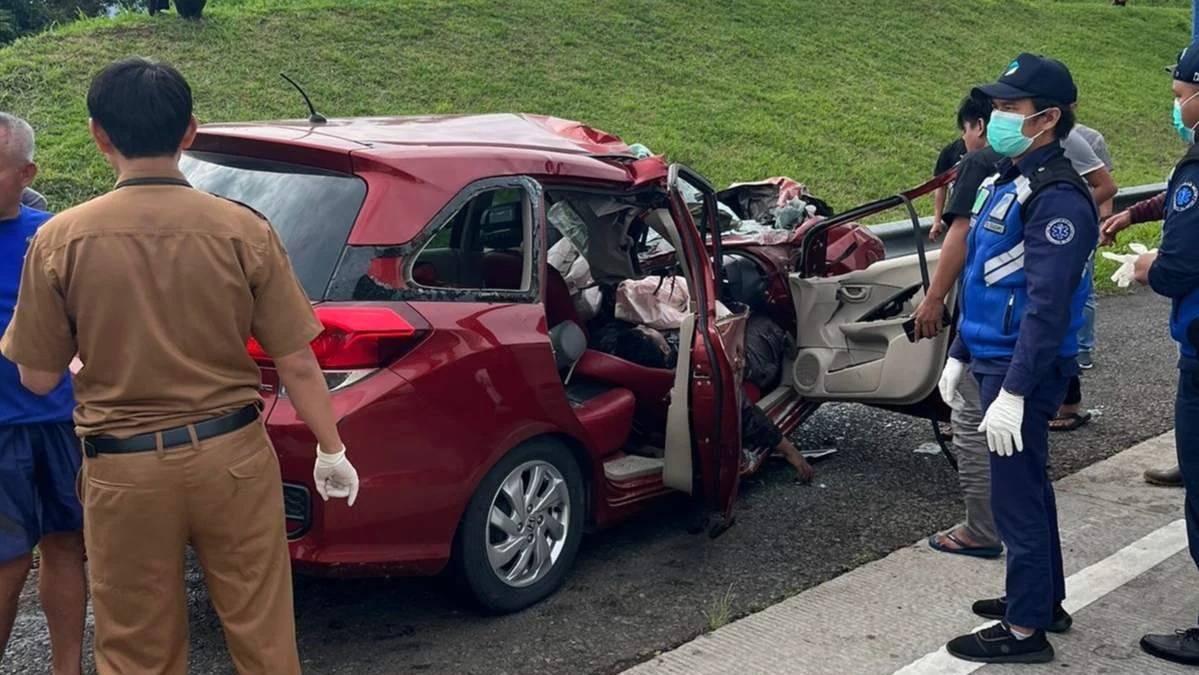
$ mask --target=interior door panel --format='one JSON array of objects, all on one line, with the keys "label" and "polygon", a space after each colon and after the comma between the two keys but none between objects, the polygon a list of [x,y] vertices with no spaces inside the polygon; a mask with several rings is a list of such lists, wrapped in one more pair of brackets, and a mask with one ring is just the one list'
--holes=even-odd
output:
[{"label": "interior door panel", "polygon": [[[815,400],[841,400],[904,405],[922,401],[936,386],[949,344],[949,330],[945,330],[935,339],[910,343],[902,327],[924,296],[919,258],[915,255],[879,261],[866,269],[834,277],[804,278],[795,273],[789,277],[797,320],[797,354],[792,370],[795,388],[802,396]],[[927,256],[930,278],[939,259],[939,251],[929,251]],[[954,307],[956,289],[947,300],[947,307]]]},{"label": "interior door panel", "polygon": [[688,313],[684,318],[680,330],[679,353],[668,412],[664,459],[663,482],[666,486],[689,494],[693,493],[694,476],[689,401],[689,391],[691,380],[691,345],[694,338],[696,319],[694,313]]}]

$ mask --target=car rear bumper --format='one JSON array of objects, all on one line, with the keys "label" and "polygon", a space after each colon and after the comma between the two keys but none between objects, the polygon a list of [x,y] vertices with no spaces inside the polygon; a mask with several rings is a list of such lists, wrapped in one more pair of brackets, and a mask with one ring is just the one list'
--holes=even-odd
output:
[{"label": "car rear bumper", "polygon": [[334,407],[340,433],[360,477],[360,488],[353,508],[343,499],[320,500],[312,476],[316,440],[286,397],[278,398],[265,423],[280,462],[287,536],[293,565],[297,572],[338,577],[436,574],[450,558],[454,533],[465,499],[455,475],[436,475],[421,464],[431,453],[417,454],[413,443],[399,441],[402,432],[418,424],[407,411],[413,408],[411,388],[396,374],[385,370],[334,396]]},{"label": "car rear bumper", "polygon": [[[312,486],[288,481],[285,476],[283,487],[289,549],[295,571],[303,574],[328,577],[368,577],[436,574],[444,568],[449,559],[451,532],[443,542],[404,540],[402,525],[392,528],[378,527],[376,536],[362,536],[362,530],[324,526],[324,504]],[[382,494],[368,490],[359,492],[359,499],[384,499]]]}]

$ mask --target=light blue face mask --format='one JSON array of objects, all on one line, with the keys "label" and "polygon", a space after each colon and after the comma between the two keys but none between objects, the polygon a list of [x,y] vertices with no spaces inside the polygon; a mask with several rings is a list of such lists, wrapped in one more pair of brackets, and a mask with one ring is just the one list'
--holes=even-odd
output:
[{"label": "light blue face mask", "polygon": [[1017,157],[1023,154],[1045,130],[1032,137],[1025,136],[1022,131],[1024,122],[1049,111],[1047,109],[1026,117],[1016,113],[996,110],[992,112],[987,129],[988,142],[995,151],[1006,157]]},{"label": "light blue face mask", "polygon": [[1173,112],[1173,125],[1181,140],[1192,145],[1195,141],[1195,132],[1193,127],[1186,126],[1182,118],[1182,106],[1197,96],[1199,96],[1199,92],[1184,101],[1174,99]]}]

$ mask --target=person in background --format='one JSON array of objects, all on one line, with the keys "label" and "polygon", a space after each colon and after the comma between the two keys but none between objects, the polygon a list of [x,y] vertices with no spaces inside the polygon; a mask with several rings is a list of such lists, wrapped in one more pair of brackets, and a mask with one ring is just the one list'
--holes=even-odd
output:
[{"label": "person in background", "polygon": [[[940,332],[945,299],[955,286],[965,262],[972,207],[980,184],[995,171],[995,164],[1000,158],[997,153],[987,152],[986,126],[992,110],[991,101],[985,97],[967,96],[958,107],[958,120],[967,154],[960,163],[957,177],[942,215],[942,224],[949,228],[941,249],[940,260],[926,298],[916,312],[918,335],[931,338]],[[958,401],[947,401],[951,408],[952,441],[958,458],[958,475],[966,511],[966,520],[945,531],[929,537],[929,546],[937,551],[983,558],[994,558],[1002,555],[1003,549],[991,512],[989,454],[985,434],[978,429],[983,417],[977,382],[968,376],[963,378],[958,390]],[[935,311],[938,315],[930,320],[924,315]]]},{"label": "person in background", "polygon": [[[75,482],[82,458],[71,420],[75,405],[70,378],[65,376],[67,368],[57,369],[50,388],[40,396],[22,387],[17,364],[0,356],[0,662],[3,657],[16,617],[20,595],[31,569],[34,546],[39,550],[39,594],[49,629],[53,675],[79,675],[81,667],[87,597],[85,573],[82,508],[76,495]],[[8,327],[16,308],[22,265],[31,238],[52,215],[21,203],[36,172],[34,131],[24,120],[0,112],[0,333]]]},{"label": "person in background", "polygon": [[[1127,209],[1111,216],[1105,220],[1101,229],[1101,245],[1108,246],[1115,244],[1117,234],[1135,224],[1162,221],[1165,217],[1165,208],[1167,192],[1163,191],[1153,197],[1138,202]],[[1145,470],[1144,480],[1150,484],[1165,487],[1183,487],[1182,475],[1178,464],[1171,467]]]},{"label": "person in background", "polygon": [[[1175,409],[1175,442],[1185,493],[1185,515],[1190,553],[1194,562],[1199,566],[1199,146],[1195,145],[1195,129],[1199,123],[1199,46],[1198,39],[1182,51],[1173,70],[1174,126],[1181,139],[1190,146],[1175,167],[1168,182],[1165,216],[1158,251],[1141,255],[1135,262],[1134,279],[1172,301],[1169,325],[1171,336],[1179,345],[1179,380]],[[1165,634],[1146,634],[1140,641],[1141,648],[1148,654],[1168,661],[1199,666],[1199,629],[1192,624],[1187,629]]]},{"label": "person in background", "polygon": [[969,661],[992,663],[1042,663],[1055,658],[1046,630],[1068,630],[1071,620],[1061,604],[1066,594],[1054,494],[1048,473],[1048,424],[1065,396],[1069,377],[1077,373],[1077,335],[1091,279],[1086,267],[1099,235],[1097,208],[1088,185],[1065,156],[1061,143],[1073,126],[1077,89],[1067,68],[1056,60],[1024,53],[1008,64],[996,83],[975,89],[992,100],[995,109],[986,128],[991,148],[1005,157],[995,176],[984,181],[976,199],[962,285],[963,302],[959,329],[939,385],[944,401],[954,401],[968,364],[979,385],[984,412],[981,426],[991,452],[991,494],[995,523],[1007,550],[1006,595],[973,603],[975,614],[1000,621],[997,625],[950,640],[946,648],[951,655]]},{"label": "person in background", "polygon": [[1100,245],[1109,246],[1116,244],[1116,235],[1132,225],[1163,220],[1166,212],[1165,206],[1168,192],[1164,191],[1152,197],[1148,198],[1134,204],[1128,208],[1107,218],[1102,224],[1100,234]]},{"label": "person in background", "polygon": [[[1093,292],[1091,297],[1086,306],[1086,322],[1079,338],[1079,365],[1084,370],[1092,368],[1095,339],[1094,331],[1096,310],[1096,300]],[[1083,124],[1077,124],[1072,133],[1077,135],[1089,145],[1094,153],[1102,162],[1109,175],[1114,174],[1114,165],[1104,136],[1096,130]],[[1098,203],[1101,222],[1109,218],[1113,212],[1114,193],[1111,197]],[[1093,269],[1094,259],[1091,263]]]},{"label": "person in background", "polygon": [[[177,70],[159,62],[133,57],[108,66],[93,79],[86,98],[92,138],[119,178],[112,191],[55,216],[37,231],[25,257],[15,314],[0,342],[0,353],[17,365],[21,384],[38,395],[53,392],[76,353],[83,366],[75,377],[75,425],[84,456],[80,485],[95,624],[95,661],[99,675],[142,673],[185,675],[188,661],[188,621],[184,567],[188,545],[196,552],[235,666],[241,675],[296,675],[300,672],[279,462],[261,419],[260,372],[245,345],[252,336],[273,358],[281,381],[313,440],[313,485],[319,497],[357,499],[358,479],[339,434],[328,385],[309,344],[323,332],[275,229],[252,208],[193,189],[177,167],[196,132],[191,87]],[[326,517],[343,517],[345,505],[325,505]]]},{"label": "person in background", "polygon": [[[939,176],[947,172],[959,163],[963,156],[969,151],[964,138],[966,134],[965,121],[963,117],[963,109],[967,107],[969,100],[968,96],[961,104],[958,111],[957,124],[960,133],[959,137],[946,145],[939,153],[934,169],[933,176]],[[939,187],[934,193],[934,210],[933,223],[930,232],[930,240],[934,241],[939,238],[944,229],[941,225],[946,198],[952,186]]]},{"label": "person in background", "polygon": [[[1117,188],[1111,175],[1114,168],[1104,137],[1098,131],[1077,123],[1065,145],[1067,157],[1072,161],[1079,173],[1091,181],[1101,220],[1111,215],[1113,201]],[[1065,400],[1050,424],[1050,431],[1068,432],[1076,430],[1087,424],[1092,418],[1091,413],[1082,410],[1081,378],[1076,376],[1071,379]],[[1079,346],[1078,362],[1080,369],[1086,370],[1093,367],[1094,331],[1096,308],[1096,299],[1093,286],[1084,309],[1084,324],[1078,336]],[[1093,277],[1094,265],[1094,253],[1088,264]]]}]

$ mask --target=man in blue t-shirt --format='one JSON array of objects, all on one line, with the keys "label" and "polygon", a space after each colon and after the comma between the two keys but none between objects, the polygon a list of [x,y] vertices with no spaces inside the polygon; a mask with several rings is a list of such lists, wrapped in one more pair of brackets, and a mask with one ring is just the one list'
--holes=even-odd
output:
[{"label": "man in blue t-shirt", "polygon": [[[14,623],[19,598],[31,567],[33,547],[37,546],[40,554],[40,594],[50,632],[54,674],[80,674],[86,602],[81,506],[76,495],[75,481],[81,465],[81,447],[72,426],[74,404],[71,380],[65,373],[61,384],[47,396],[37,396],[22,386],[16,365],[0,356],[0,661]],[[27,122],[0,112],[0,335],[12,320],[28,241],[51,214],[25,206],[21,197],[38,170],[33,162],[34,134]]]}]

